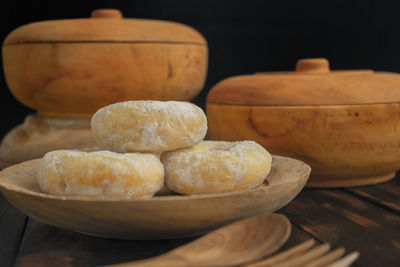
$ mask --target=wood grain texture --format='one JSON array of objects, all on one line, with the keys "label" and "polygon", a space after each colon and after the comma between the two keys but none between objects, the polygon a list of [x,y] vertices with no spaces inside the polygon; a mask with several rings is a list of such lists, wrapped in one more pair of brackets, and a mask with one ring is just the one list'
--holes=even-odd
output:
[{"label": "wood grain texture", "polygon": [[[315,240],[311,239],[310,239],[288,250],[278,254],[272,256],[268,258],[250,265],[246,265],[246,267],[258,267],[275,266],[278,262],[278,266],[283,267],[281,263],[286,260],[293,260],[294,257],[299,258],[299,256],[303,254],[310,248],[315,244]],[[300,262],[296,262],[299,266],[302,266],[302,264],[298,264]],[[293,265],[285,264],[288,266],[292,266]]]},{"label": "wood grain texture", "polygon": [[24,232],[26,224],[27,217],[6,201],[2,194],[0,194],[0,265],[4,267],[13,266],[17,255]]},{"label": "wood grain texture", "polygon": [[36,181],[36,170],[39,160],[34,160],[18,164],[5,169],[0,172],[0,189],[9,201],[25,213],[36,219],[49,224],[87,234],[109,238],[136,239],[148,239],[171,238],[199,235],[236,220],[258,214],[272,213],[292,200],[304,186],[310,173],[310,167],[300,161],[288,158],[273,156],[271,171],[267,178],[268,184],[264,184],[251,190],[218,194],[212,194],[181,196],[164,196],[133,200],[100,198],[77,196],[60,196],[42,193]]},{"label": "wood grain texture", "polygon": [[318,73],[322,74],[323,73],[329,73],[330,71],[329,61],[327,59],[323,58],[309,58],[307,59],[301,59],[297,61],[296,66],[296,73],[314,73],[314,74]]},{"label": "wood grain texture", "polygon": [[5,75],[8,86],[15,97],[24,104],[32,108],[37,109],[39,114],[50,117],[76,118],[80,117],[89,118],[101,107],[117,102],[131,100],[190,100],[201,90],[204,84],[207,70],[207,46],[194,44],[142,43],[38,43],[11,45],[3,46],[3,60]]},{"label": "wood grain texture", "polygon": [[345,190],[358,197],[369,201],[375,204],[384,208],[400,214],[400,175],[398,174],[396,178],[389,182],[377,185],[373,187],[367,186],[355,188],[348,188]]},{"label": "wood grain texture", "polygon": [[308,185],[333,187],[338,186],[355,186],[381,182],[394,178],[394,172],[400,168],[400,103],[367,105],[335,106],[276,107],[256,106],[220,105],[207,103],[207,114],[209,126],[209,138],[213,140],[226,140],[230,141],[245,140],[254,140],[266,148],[271,153],[293,157],[307,162],[313,169]]},{"label": "wood grain texture", "polygon": [[288,106],[329,105],[343,105],[387,103],[400,102],[400,75],[396,73],[384,72],[374,72],[369,70],[361,71],[335,71],[331,72],[329,68],[329,62],[325,59],[302,59],[297,62],[296,72],[257,73],[256,75],[244,75],[232,77],[224,80],[218,83],[212,88],[207,97],[207,102],[213,104],[239,105],[254,106]]},{"label": "wood grain texture", "polygon": [[320,240],[332,244],[332,247],[345,247],[347,251],[360,251],[360,257],[356,263],[361,266],[397,266],[400,259],[400,232],[396,230],[400,224],[400,216],[363,201],[341,190],[326,190],[306,189],[292,202],[287,206],[281,210],[295,224],[299,225],[301,229],[316,237]]},{"label": "wood grain texture", "polygon": [[250,217],[220,228],[190,243],[173,250],[168,253],[155,258],[137,262],[131,262],[115,265],[123,267],[134,266],[235,266],[252,261],[254,261],[271,254],[277,250],[285,243],[289,236],[291,231],[291,226],[289,220],[284,216],[280,214],[270,214]]},{"label": "wood grain texture", "polygon": [[116,9],[95,9],[97,10],[93,10],[90,17],[93,18],[101,18],[118,19],[122,19],[123,17],[122,13],[120,10]]},{"label": "wood grain texture", "polygon": [[25,122],[11,130],[3,139],[0,146],[0,160],[1,164],[0,169],[7,167],[14,164],[33,159],[40,158],[46,153],[53,150],[62,149],[74,149],[93,148],[97,145],[92,135],[90,128],[90,119],[58,119],[50,118],[34,115],[30,115],[25,118]]},{"label": "wood grain texture", "polygon": [[95,266],[139,260],[145,258],[157,256],[168,251],[193,240],[193,238],[165,240],[134,241],[98,238],[80,234],[67,230],[46,225],[30,218],[21,246],[16,262],[18,267],[31,267],[58,266],[62,267],[71,266]]},{"label": "wood grain texture", "polygon": [[315,241],[311,239],[303,243],[286,251],[254,264],[246,265],[246,267],[289,267],[300,266],[315,267],[319,266],[336,267],[349,267],[358,257],[360,252],[353,252],[350,254],[343,257],[345,250],[343,247],[330,251],[331,246],[327,243],[314,247],[312,247]]},{"label": "wood grain texture", "polygon": [[[40,223],[33,219],[30,219],[24,237],[19,254],[18,252],[17,266],[27,266],[31,267],[44,266],[93,266],[122,263],[149,258],[160,255],[194,240],[193,238],[165,240],[141,241],[133,241],[110,239],[105,239],[87,236]],[[308,235],[297,229],[295,234],[304,235]],[[259,232],[257,227],[251,231]],[[258,252],[267,252],[259,248]],[[245,243],[252,240],[246,239]],[[270,236],[265,239],[270,239]]]},{"label": "wood grain texture", "polygon": [[[298,226],[295,223],[291,222],[292,226],[291,230],[292,228],[291,234],[289,238],[285,243],[275,254],[285,251],[306,241],[310,239],[314,239],[315,240],[315,244],[322,244],[316,238],[316,237],[307,232],[304,231]],[[277,212],[283,214],[281,210]]]},{"label": "wood grain texture", "polygon": [[[389,210],[384,210],[372,203],[368,203],[365,198],[350,195],[343,190],[329,190],[309,189],[302,192],[297,198],[281,211],[289,216],[292,222],[292,233],[288,241],[279,251],[283,251],[300,243],[312,237],[318,240],[331,242],[333,247],[345,246],[347,252],[356,249],[361,251],[360,259],[352,266],[377,266],[377,262],[381,262],[382,266],[397,266],[400,253],[392,251],[396,246],[397,234],[399,215]],[[18,266],[93,266],[118,263],[142,259],[159,255],[188,242],[193,239],[173,240],[132,241],[96,238],[42,224],[34,220],[30,220],[18,258]],[[363,225],[374,220],[380,227],[367,229],[355,222],[354,218],[360,219],[360,216],[367,219],[361,219]],[[395,190],[399,178],[390,182]],[[362,215],[346,217],[350,213],[358,212]],[[7,259],[10,255],[0,255],[0,261]],[[0,228],[1,235],[5,234],[6,228]],[[373,188],[379,185],[375,185],[368,188]],[[328,193],[334,191],[334,195]]]},{"label": "wood grain texture", "polygon": [[22,44],[31,43],[42,43],[47,42],[51,43],[58,42],[140,42],[189,43],[201,45],[206,45],[206,41],[202,35],[197,31],[189,26],[180,23],[167,21],[142,19],[123,19],[120,10],[106,9],[94,10],[91,18],[74,19],[52,20],[37,22],[24,25],[16,29],[9,34],[4,41],[4,45]]}]

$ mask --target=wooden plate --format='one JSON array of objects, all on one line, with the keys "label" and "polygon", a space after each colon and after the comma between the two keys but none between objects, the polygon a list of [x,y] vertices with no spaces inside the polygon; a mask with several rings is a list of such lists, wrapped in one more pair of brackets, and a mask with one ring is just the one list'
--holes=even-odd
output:
[{"label": "wooden plate", "polygon": [[219,194],[197,195],[182,195],[162,196],[145,199],[132,200],[85,197],[60,196],[42,193],[36,181],[36,169],[40,159],[33,160],[14,165],[0,172],[0,189],[4,196],[18,209],[41,222],[63,228],[90,235],[108,238],[131,239],[160,239],[175,238],[199,235],[236,220],[257,214],[272,213],[289,203],[303,188],[310,174],[311,168],[301,161],[285,157],[273,156],[272,169],[267,178],[268,182],[256,188],[246,191]]}]

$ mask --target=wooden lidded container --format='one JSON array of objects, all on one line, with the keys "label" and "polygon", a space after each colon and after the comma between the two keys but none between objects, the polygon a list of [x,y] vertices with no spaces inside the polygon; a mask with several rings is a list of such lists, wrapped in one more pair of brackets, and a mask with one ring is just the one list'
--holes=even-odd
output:
[{"label": "wooden lidded container", "polygon": [[201,90],[204,84],[207,70],[208,50],[206,41],[200,33],[188,26],[173,22],[139,19],[124,19],[119,10],[106,9],[104,10],[95,10],[89,19],[72,19],[45,21],[28,24],[16,29],[8,35],[3,44],[3,62],[6,81],[13,95],[25,105],[38,110],[38,114],[50,117],[79,117],[88,118],[98,109],[109,104],[121,101],[142,99],[163,100],[190,100]]},{"label": "wooden lidded container", "polygon": [[154,100],[191,100],[203,87],[207,71],[208,49],[206,41],[200,33],[188,26],[173,22],[139,19],[124,19],[119,10],[105,9],[93,11],[90,19],[71,19],[37,22],[19,27],[9,34],[3,44],[3,65],[6,81],[11,92],[22,103],[37,110],[37,114],[27,116],[24,122],[13,129],[2,140],[0,148],[0,169],[19,162],[43,156],[46,152],[57,149],[92,148],[96,145],[90,130],[90,117],[101,107],[120,101],[149,99]]},{"label": "wooden lidded container", "polygon": [[222,81],[214,86],[207,97],[207,113],[209,125],[209,138],[215,140],[254,140],[275,154],[293,157],[307,162],[313,169],[308,185],[318,187],[334,187],[366,185],[386,181],[394,177],[395,171],[400,169],[400,75],[396,73],[365,71],[330,71],[327,59],[303,59],[298,61],[295,73],[262,73],[233,77]]}]

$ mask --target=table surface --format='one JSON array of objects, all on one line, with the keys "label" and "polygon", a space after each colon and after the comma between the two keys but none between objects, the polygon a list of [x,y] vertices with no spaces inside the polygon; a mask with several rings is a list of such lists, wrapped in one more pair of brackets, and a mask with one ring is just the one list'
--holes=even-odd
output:
[{"label": "table surface", "polygon": [[[400,266],[400,174],[395,179],[383,184],[361,187],[338,189],[320,189],[306,188],[290,203],[279,211],[290,219],[293,227],[291,235],[288,241],[281,250],[289,248],[310,238],[315,238],[319,243],[328,242],[335,248],[342,246],[349,252],[356,250],[360,252],[360,256],[354,266]],[[0,194],[0,266],[92,266],[131,261],[159,255],[194,239],[192,238],[172,240],[136,241],[112,240],[92,237],[46,225],[24,215],[15,208]]]}]

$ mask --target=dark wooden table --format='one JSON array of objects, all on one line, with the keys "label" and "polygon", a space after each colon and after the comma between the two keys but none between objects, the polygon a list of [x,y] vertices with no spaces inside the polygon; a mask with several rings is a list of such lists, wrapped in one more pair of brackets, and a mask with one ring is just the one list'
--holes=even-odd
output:
[{"label": "dark wooden table", "polygon": [[[400,266],[400,175],[393,180],[379,185],[342,189],[305,189],[288,205],[279,211],[288,216],[293,225],[291,237],[282,249],[286,249],[312,237],[319,242],[330,242],[334,248],[341,246],[345,247],[348,252],[357,250],[362,254],[354,266]],[[0,266],[91,266],[130,261],[158,255],[188,242],[194,239],[142,241],[109,240],[91,237],[43,224],[20,213],[0,195]]]}]

